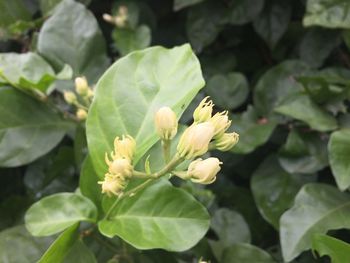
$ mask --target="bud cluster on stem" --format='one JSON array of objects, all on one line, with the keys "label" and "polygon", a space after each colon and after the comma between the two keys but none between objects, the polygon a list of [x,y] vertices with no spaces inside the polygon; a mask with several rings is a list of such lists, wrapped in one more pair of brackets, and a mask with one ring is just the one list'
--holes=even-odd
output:
[{"label": "bud cluster on stem", "polygon": [[85,120],[87,118],[88,110],[92,102],[93,97],[94,93],[93,89],[89,86],[87,81],[85,77],[77,77],[75,80],[75,92],[71,91],[65,91],[64,94],[64,99],[67,103],[76,107],[76,118],[81,121]]},{"label": "bud cluster on stem", "polygon": [[113,16],[109,14],[103,14],[103,19],[107,22],[113,24],[119,28],[123,28],[127,27],[128,23],[128,19],[129,19],[128,15],[128,11],[127,7],[122,5],[123,6],[119,6],[118,10],[115,16]]},{"label": "bud cluster on stem", "polygon": [[[212,116],[214,103],[207,97],[200,102],[193,115],[194,119],[193,124],[186,129],[180,137],[174,156],[170,159],[170,146],[176,135],[178,130],[178,119],[175,112],[169,107],[160,107],[154,115],[155,129],[162,142],[165,164],[165,166],[157,172],[153,173],[151,171],[143,172],[135,170],[133,166],[133,156],[136,150],[136,142],[130,135],[122,136],[121,140],[118,136],[114,141],[114,151],[110,152],[111,161],[108,154],[105,155],[105,160],[108,167],[108,171],[105,175],[105,180],[98,183],[102,185],[102,192],[109,196],[114,195],[120,198],[133,195],[152,181],[161,177],[167,174],[172,174],[184,180],[190,180],[195,183],[206,184],[210,184],[214,182],[219,171],[222,163],[218,158],[212,157],[205,159],[194,159],[203,155],[211,149],[216,149],[222,151],[228,151],[237,143],[239,138],[238,134],[234,132],[228,133],[226,132],[232,122],[228,117],[228,111],[218,112]],[[124,194],[124,190],[132,177],[147,179],[144,183]],[[177,171],[176,167],[186,159],[193,160],[189,165],[187,171]]]}]

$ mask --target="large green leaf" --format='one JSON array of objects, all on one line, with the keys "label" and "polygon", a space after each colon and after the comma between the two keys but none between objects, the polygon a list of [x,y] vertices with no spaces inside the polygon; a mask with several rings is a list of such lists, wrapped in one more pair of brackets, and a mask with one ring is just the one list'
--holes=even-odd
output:
[{"label": "large green leaf", "polygon": [[116,28],[113,32],[113,37],[115,46],[120,53],[123,56],[133,51],[143,49],[149,46],[151,42],[151,31],[149,27],[145,25],[140,25],[140,26],[134,29],[130,28]]},{"label": "large green leaf", "polygon": [[154,125],[154,113],[162,106],[169,106],[180,116],[197,93],[204,85],[199,63],[188,44],[170,49],[159,47],[154,47],[141,51],[137,51],[119,60],[102,76],[97,85],[95,99],[90,109],[87,121],[87,136],[90,155],[96,172],[103,175],[106,171],[106,165],[104,159],[105,152],[112,152],[114,137],[126,134],[133,136],[137,141],[135,163],[157,142],[158,138]]},{"label": "large green leaf", "polygon": [[225,249],[222,258],[220,262],[223,263],[273,263],[275,262],[271,256],[268,253],[261,249],[252,245],[248,244],[240,243],[242,244],[236,244],[230,247]]},{"label": "large green leaf", "polygon": [[128,197],[121,201],[113,212],[110,219],[105,219],[99,222],[99,230],[105,235],[109,237],[118,236],[138,249],[145,249],[160,248],[172,251],[183,251],[188,249],[195,245],[205,234],[209,227],[209,216],[205,208],[189,194],[184,191],[171,186],[170,183],[161,181],[149,187],[132,197]]},{"label": "large green leaf", "polygon": [[71,77],[71,72],[69,68],[67,68],[61,73],[63,74],[56,75],[51,66],[40,56],[35,53],[29,52],[24,54],[12,53],[4,53],[0,54],[0,84],[3,83],[24,89],[36,89],[41,92],[46,93],[51,90],[48,90],[55,79],[67,79]]},{"label": "large green leaf", "polygon": [[243,217],[238,213],[234,211],[224,208],[216,210],[211,222],[211,227],[217,235],[220,241],[225,245],[231,245],[239,242],[248,243],[251,241],[250,231],[248,226]]},{"label": "large green leaf", "polygon": [[307,184],[300,190],[295,199],[294,206],[283,214],[280,221],[280,238],[284,260],[288,262],[292,260],[302,252],[311,248],[312,238],[314,234],[318,233],[323,234],[332,229],[350,228],[350,197],[348,194],[342,193],[334,187],[323,184]]},{"label": "large green leaf", "polygon": [[0,29],[6,27],[19,20],[23,20],[25,21],[30,20],[31,16],[31,15],[23,0],[15,0],[11,1],[5,0],[0,0],[0,8],[1,12],[0,21]]},{"label": "large green leaf", "polygon": [[1,87],[0,92],[0,166],[11,167],[22,165],[29,163],[48,152],[60,142],[71,123],[63,120],[47,106],[12,88],[8,87]]},{"label": "large green leaf", "polygon": [[323,138],[317,133],[303,133],[293,130],[289,134],[286,143],[282,147],[279,153],[279,161],[281,165],[284,169],[290,173],[314,173],[329,165],[328,164],[327,140]]},{"label": "large green leaf", "polygon": [[270,0],[266,2],[263,10],[260,14],[254,21],[253,25],[255,30],[265,41],[271,49],[273,49],[285,32],[287,30],[291,16],[291,6],[290,2],[283,0]]},{"label": "large green leaf", "polygon": [[232,129],[241,135],[238,143],[231,151],[235,153],[244,154],[249,153],[255,150],[259,146],[263,145],[269,138],[274,130],[276,126],[276,122],[265,118],[260,120],[256,110],[252,106],[248,106],[247,111],[241,114],[233,115],[232,118],[233,122]]},{"label": "large green leaf", "polygon": [[[63,262],[66,263],[97,263],[97,261],[94,255],[90,249],[84,244],[82,240],[77,240],[74,244],[70,249]],[[56,260],[55,263],[57,262]]]},{"label": "large green leaf", "polygon": [[0,232],[0,258],[2,263],[30,263],[37,262],[49,246],[52,241],[51,237],[38,238],[34,237],[27,231],[23,225],[10,228]]},{"label": "large green leaf", "polygon": [[304,87],[305,91],[316,103],[323,104],[329,103],[335,101],[341,101],[348,97],[350,82],[349,80],[350,76],[350,71],[347,69],[339,67],[330,67],[322,70],[312,71],[301,75],[297,77],[297,81],[301,83]]},{"label": "large green leaf", "polygon": [[342,130],[336,131],[331,134],[330,140],[328,145],[328,149],[330,164],[332,171],[339,189],[343,191],[350,187],[350,129],[344,129]]},{"label": "large green leaf", "polygon": [[97,210],[94,204],[86,197],[73,193],[59,193],[44,198],[32,205],[28,210],[25,216],[25,220],[26,226],[30,233],[35,236],[48,236],[57,233],[78,222],[81,221],[95,222],[97,218]]},{"label": "large green leaf", "polygon": [[333,263],[339,263],[350,262],[350,244],[344,242],[338,239],[325,235],[319,234],[317,234],[313,236],[312,243],[312,248],[315,252],[316,250],[320,256],[328,255],[331,259]]},{"label": "large green leaf", "polygon": [[38,38],[37,49],[57,70],[63,67],[64,63],[70,65],[73,69],[75,75],[85,75],[90,81],[94,82],[106,68],[109,62],[106,56],[106,45],[102,33],[99,28],[96,20],[92,13],[82,4],[71,0],[64,0],[54,11],[53,15],[45,21]]},{"label": "large green leaf", "polygon": [[213,76],[209,79],[205,89],[206,93],[211,96],[211,98],[215,103],[215,105],[223,109],[227,109],[227,110],[236,108],[240,106],[244,103],[248,96],[249,92],[249,86],[248,82],[246,78],[243,74],[239,73],[230,73],[226,75],[218,74]]},{"label": "large green leaf", "polygon": [[179,10],[187,7],[193,5],[197,4],[205,0],[174,0],[174,4],[173,7],[174,11],[178,11]]},{"label": "large green leaf", "polygon": [[316,68],[320,67],[327,58],[335,48],[339,45],[341,41],[339,32],[332,30],[328,30],[320,28],[312,28],[305,34],[300,44],[299,51],[299,58],[307,63],[311,66]]},{"label": "large green leaf", "polygon": [[215,40],[222,28],[227,19],[226,11],[225,6],[221,3],[217,1],[205,1],[205,2],[195,6],[189,9],[188,14],[186,25],[186,29],[188,38],[195,51],[198,52],[202,51],[205,47],[209,45]]},{"label": "large green leaf", "polygon": [[307,95],[301,94],[296,94],[289,97],[277,107],[275,108],[275,112],[289,116],[295,119],[300,120],[305,122],[313,129],[320,131],[330,131],[336,129],[338,125],[336,119],[330,114],[321,108],[310,99]]},{"label": "large green leaf", "polygon": [[[292,204],[295,196],[303,184],[307,179],[305,175],[304,179],[301,175],[290,174],[284,170],[279,164],[276,155],[267,157],[254,173],[251,182],[251,187],[254,198],[259,211],[266,221],[272,224],[277,230],[279,227],[279,220],[281,216]],[[313,179],[309,174],[310,180]]]},{"label": "large green leaf", "polygon": [[303,20],[303,24],[306,26],[319,26],[331,28],[350,28],[350,2],[347,0],[307,0],[306,13]]},{"label": "large green leaf", "polygon": [[233,245],[237,243],[251,243],[251,237],[250,230],[248,225],[244,219],[239,213],[225,208],[222,208],[215,211],[211,223],[211,227],[217,235],[218,240],[209,240],[209,243],[214,254],[217,259],[220,260],[222,256],[224,249]]},{"label": "large green leaf", "polygon": [[241,25],[250,22],[262,11],[264,4],[264,0],[230,0],[232,1],[228,1],[229,8],[228,12],[229,22],[232,24],[237,25]]},{"label": "large green leaf", "polygon": [[62,263],[65,257],[69,252],[73,245],[77,240],[79,236],[78,233],[79,235],[78,229],[79,225],[78,222],[67,229],[53,242],[49,248],[37,263],[49,263],[53,262],[58,263]]},{"label": "large green leaf", "polygon": [[301,85],[293,77],[308,70],[308,66],[302,62],[298,61],[286,61],[268,70],[259,80],[254,90],[254,104],[258,111],[265,116],[266,116],[272,113],[275,107],[279,105],[285,98],[302,90]]},{"label": "large green leaf", "polygon": [[98,183],[99,180],[103,180],[104,175],[102,174],[98,175],[94,170],[94,168],[92,164],[92,162],[89,156],[87,156],[83,163],[81,171],[80,179],[79,184],[80,190],[83,195],[87,197],[92,201],[93,201],[97,208],[100,209],[101,207],[101,202],[102,198],[101,187]]}]

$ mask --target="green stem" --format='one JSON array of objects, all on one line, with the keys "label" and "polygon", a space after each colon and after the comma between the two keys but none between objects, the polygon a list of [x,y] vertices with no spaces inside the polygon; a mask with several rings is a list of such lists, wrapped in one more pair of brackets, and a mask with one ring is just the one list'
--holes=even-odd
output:
[{"label": "green stem", "polygon": [[171,144],[171,140],[162,140],[163,155],[164,157],[165,163],[168,164],[170,159],[170,154]]},{"label": "green stem", "polygon": [[184,161],[184,158],[181,157],[176,154],[174,157],[166,166],[156,173],[152,174],[148,174],[136,171],[134,171],[132,175],[145,176],[144,178],[148,177],[149,179],[134,188],[119,196],[112,205],[107,212],[103,219],[103,220],[108,219],[109,219],[110,215],[112,212],[116,207],[121,200],[126,197],[135,195],[135,194],[143,189],[148,185],[154,180],[159,178],[174,170],[180,163]]}]

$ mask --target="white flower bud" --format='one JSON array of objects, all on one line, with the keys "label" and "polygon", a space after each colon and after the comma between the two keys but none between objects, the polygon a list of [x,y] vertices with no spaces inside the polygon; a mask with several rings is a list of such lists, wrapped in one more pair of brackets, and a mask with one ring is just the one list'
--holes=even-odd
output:
[{"label": "white flower bud", "polygon": [[194,124],[185,130],[180,139],[177,149],[179,155],[184,158],[189,159],[202,155],[208,151],[209,144],[214,134],[214,127],[211,123],[207,122],[202,122],[204,123]]},{"label": "white flower bud", "polygon": [[230,127],[231,123],[231,120],[228,119],[228,112],[226,111],[222,111],[224,112],[217,113],[209,120],[213,125],[215,129],[214,137],[217,138],[224,134],[226,130]]},{"label": "white flower bud", "polygon": [[204,160],[198,159],[190,163],[187,173],[188,173],[188,177],[190,177],[192,182],[203,184],[209,184],[213,183],[216,179],[216,175],[220,170],[220,164],[222,164],[222,162],[220,162],[218,158],[216,158],[212,157]]},{"label": "white flower bud", "polygon": [[64,93],[64,97],[65,101],[69,104],[73,104],[77,101],[77,97],[76,96],[73,92],[69,91],[65,91]]},{"label": "white flower bud", "polygon": [[203,99],[195,110],[193,114],[194,122],[203,122],[208,121],[211,117],[214,104],[213,103],[211,100],[207,101],[209,98],[209,96]]},{"label": "white flower bud", "polygon": [[114,154],[113,159],[122,158],[123,158],[127,159],[131,161],[135,152],[136,144],[135,140],[130,136],[129,135],[125,136],[123,134],[122,139],[119,139],[119,137],[116,137],[114,141]]},{"label": "white flower bud", "polygon": [[225,133],[219,137],[214,141],[216,149],[220,150],[221,151],[228,151],[231,149],[238,143],[239,139],[239,134],[238,134],[234,132],[230,133]]},{"label": "white flower bud", "polygon": [[164,140],[169,140],[173,139],[177,132],[178,124],[178,123],[175,112],[173,112],[171,108],[167,107],[162,107],[156,112],[155,117],[155,125],[158,135]]},{"label": "white flower bud", "polygon": [[107,22],[114,24],[115,20],[114,22],[114,17],[106,13],[104,14],[103,15],[103,19]]},{"label": "white flower bud", "polygon": [[76,115],[79,120],[85,120],[87,117],[87,111],[83,109],[78,109]]},{"label": "white flower bud", "polygon": [[133,167],[131,164],[129,159],[121,158],[115,159],[111,161],[108,158],[107,152],[104,159],[109,167],[109,173],[111,174],[118,175],[128,178],[132,176]]},{"label": "white flower bud", "polygon": [[127,181],[123,177],[119,176],[115,176],[110,174],[106,174],[105,177],[104,181],[99,181],[98,184],[101,184],[102,188],[102,193],[106,193],[109,197],[113,195],[119,196],[123,191],[127,185]]},{"label": "white flower bud", "polygon": [[88,94],[88,92],[89,88],[88,83],[85,77],[78,77],[76,78],[75,79],[75,87],[76,91],[79,95],[84,96]]}]

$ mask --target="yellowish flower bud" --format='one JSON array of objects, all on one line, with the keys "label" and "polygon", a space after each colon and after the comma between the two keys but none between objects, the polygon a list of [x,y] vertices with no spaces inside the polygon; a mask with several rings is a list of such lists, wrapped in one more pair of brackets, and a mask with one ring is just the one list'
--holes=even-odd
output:
[{"label": "yellowish flower bud", "polygon": [[234,132],[230,133],[225,133],[215,140],[215,144],[216,148],[217,149],[221,151],[228,151],[231,149],[238,143],[239,139],[239,134],[238,134]]},{"label": "yellowish flower bud", "polygon": [[106,22],[114,24],[114,17],[110,15],[105,13],[104,15],[103,13],[103,18]]},{"label": "yellowish flower bud", "polygon": [[65,91],[64,93],[64,97],[65,101],[69,104],[73,104],[77,101],[77,97],[76,96],[73,92],[69,91]]},{"label": "yellowish flower bud", "polygon": [[190,163],[187,173],[193,182],[203,184],[209,184],[213,183],[216,179],[216,175],[220,170],[220,164],[222,164],[218,158],[216,158],[212,157],[204,160],[198,159]]},{"label": "yellowish flower bud", "polygon": [[78,109],[76,115],[79,120],[85,120],[87,117],[87,111],[83,109]]},{"label": "yellowish flower bud", "polygon": [[209,122],[202,122],[204,123],[194,124],[185,130],[180,139],[177,149],[179,155],[184,158],[189,159],[202,155],[208,151],[209,144],[214,134],[215,129],[213,125]]},{"label": "yellowish flower bud", "polygon": [[104,181],[99,181],[98,184],[101,184],[102,188],[102,193],[106,193],[109,197],[113,195],[119,196],[123,191],[127,185],[127,182],[124,177],[112,175],[110,174],[106,174],[105,177]]},{"label": "yellowish flower bud", "polygon": [[193,114],[194,122],[203,122],[208,121],[211,117],[214,104],[213,104],[212,100],[209,100],[208,102],[209,97],[210,96],[206,97],[201,101],[199,105],[195,110]]},{"label": "yellowish flower bud", "polygon": [[88,83],[85,77],[79,77],[75,78],[75,88],[77,93],[82,96],[86,96],[88,93],[89,88]]},{"label": "yellowish flower bud", "polygon": [[222,111],[224,112],[217,113],[209,120],[210,124],[211,122],[215,128],[215,130],[214,137],[217,138],[224,134],[226,130],[230,127],[231,123],[231,120],[228,119],[228,112],[226,111]]},{"label": "yellowish flower bud", "polygon": [[116,159],[112,161],[111,162],[108,158],[107,152],[104,159],[109,167],[109,173],[111,174],[118,175],[128,178],[132,176],[133,168],[133,167],[131,164],[129,159],[121,158]]},{"label": "yellowish flower bud", "polygon": [[178,123],[175,112],[170,108],[168,107],[162,107],[156,112],[155,117],[155,124],[158,135],[164,140],[169,140],[173,139],[177,132],[178,124]]},{"label": "yellowish flower bud", "polygon": [[130,136],[129,135],[125,136],[123,135],[121,140],[118,136],[114,141],[114,150],[115,152],[114,156],[112,156],[114,160],[118,158],[123,158],[127,159],[131,161],[135,152],[136,144],[135,140]]}]

